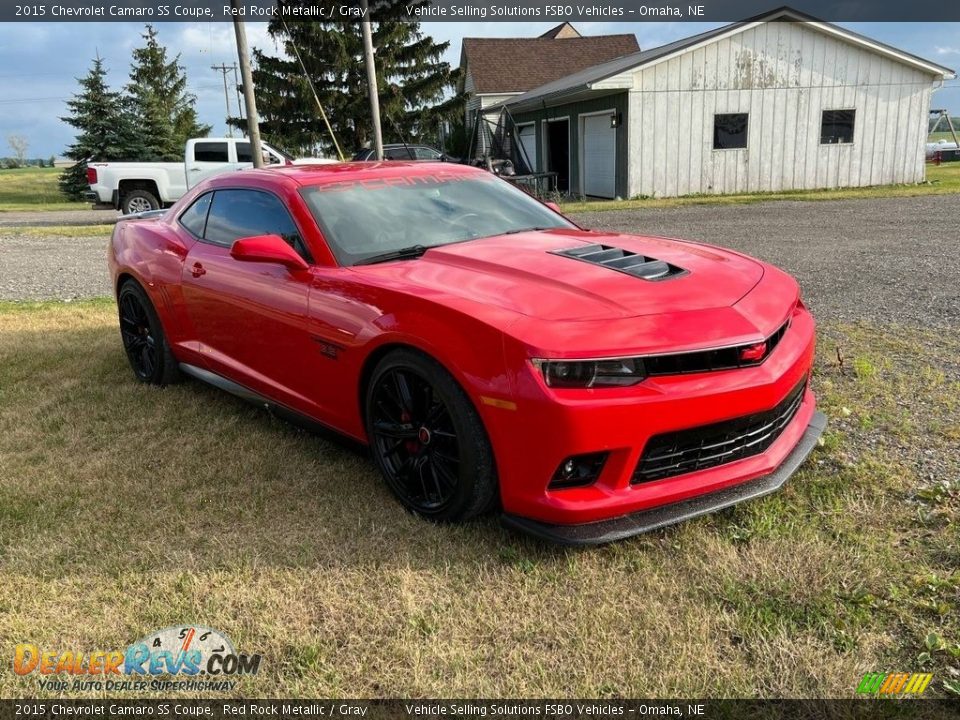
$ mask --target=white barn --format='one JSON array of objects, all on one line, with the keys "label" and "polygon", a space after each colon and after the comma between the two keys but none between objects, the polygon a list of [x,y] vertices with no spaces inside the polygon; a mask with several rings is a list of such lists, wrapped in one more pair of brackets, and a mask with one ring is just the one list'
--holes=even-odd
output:
[{"label": "white barn", "polygon": [[863,186],[922,182],[925,176],[924,153],[932,91],[945,80],[956,77],[952,70],[833,25],[785,8],[650,50],[641,51],[585,69],[511,98],[504,103],[518,124],[518,135],[540,171],[557,172],[560,190],[593,197],[663,197]]}]

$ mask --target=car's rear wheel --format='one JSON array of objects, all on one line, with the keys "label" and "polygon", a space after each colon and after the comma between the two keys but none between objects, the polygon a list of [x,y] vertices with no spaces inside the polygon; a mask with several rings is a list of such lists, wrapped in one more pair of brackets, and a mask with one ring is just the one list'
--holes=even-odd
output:
[{"label": "car's rear wheel", "polygon": [[148,296],[141,286],[133,280],[126,280],[118,293],[118,306],[121,336],[124,348],[131,366],[137,379],[147,384],[164,385],[177,381],[179,375],[178,365],[172,353],[158,316]]},{"label": "car's rear wheel", "polygon": [[366,394],[366,427],[373,456],[390,490],[408,510],[436,521],[463,521],[489,510],[497,499],[497,480],[493,452],[481,420],[466,394],[456,381],[439,363],[415,351],[395,350],[382,359],[373,372]]}]

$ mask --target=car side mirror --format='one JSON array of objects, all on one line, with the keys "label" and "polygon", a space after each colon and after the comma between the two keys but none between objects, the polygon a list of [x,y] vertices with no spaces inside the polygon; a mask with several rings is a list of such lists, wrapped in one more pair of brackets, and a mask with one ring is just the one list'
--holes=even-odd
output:
[{"label": "car side mirror", "polygon": [[549,208],[559,214],[563,215],[563,214],[558,204],[554,202],[545,202],[544,204]]},{"label": "car side mirror", "polygon": [[281,237],[277,235],[262,235],[238,239],[234,242],[230,251],[231,256],[238,261],[276,263],[283,265],[291,270],[305,270],[309,268],[308,263]]}]

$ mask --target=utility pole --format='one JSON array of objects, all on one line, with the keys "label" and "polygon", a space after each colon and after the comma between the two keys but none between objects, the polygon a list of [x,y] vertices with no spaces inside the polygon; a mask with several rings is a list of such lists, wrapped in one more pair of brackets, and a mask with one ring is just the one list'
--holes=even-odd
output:
[{"label": "utility pole", "polygon": [[226,127],[227,137],[233,138],[232,128],[229,121],[230,119],[230,102],[227,79],[227,73],[232,69],[224,63],[223,64],[211,66],[212,70],[221,72],[223,76],[223,80],[226,108]]},{"label": "utility pole", "polygon": [[244,119],[244,115],[242,107],[243,100],[243,96],[238,76],[238,71],[237,64],[233,62],[232,68],[234,76],[234,83],[236,92],[238,109],[238,117],[242,120]]},{"label": "utility pole", "polygon": [[371,110],[371,115],[374,137],[374,147],[377,160],[383,160],[383,146],[380,119],[378,89],[372,39],[371,22],[368,17],[369,11],[368,0],[361,0],[361,5],[363,12],[362,31],[368,86],[368,92]]},{"label": "utility pole", "polygon": [[249,52],[244,21],[240,19],[239,14],[240,0],[230,0],[231,7],[234,11],[233,20],[236,38],[240,71],[243,85],[245,103],[247,114],[248,137],[250,141],[253,164],[255,168],[263,168],[263,159],[259,128],[259,119],[256,105],[255,92],[249,58]]}]

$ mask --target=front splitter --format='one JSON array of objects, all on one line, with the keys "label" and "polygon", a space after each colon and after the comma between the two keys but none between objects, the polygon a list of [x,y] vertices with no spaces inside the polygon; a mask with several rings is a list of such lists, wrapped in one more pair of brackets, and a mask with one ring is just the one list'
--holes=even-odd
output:
[{"label": "front splitter", "polygon": [[769,474],[741,484],[679,502],[597,522],[569,525],[552,524],[508,514],[502,516],[503,526],[555,543],[574,546],[603,544],[617,541],[707,514],[778,491],[804,462],[817,443],[827,423],[827,417],[822,412],[815,412],[801,439],[779,467]]}]

